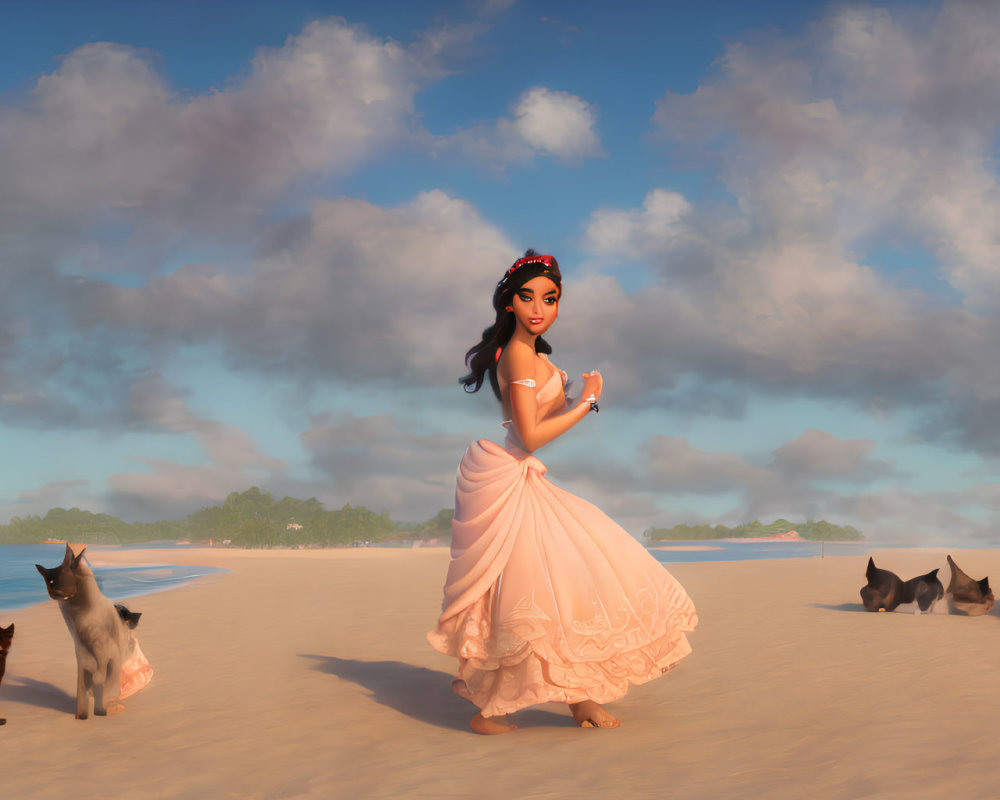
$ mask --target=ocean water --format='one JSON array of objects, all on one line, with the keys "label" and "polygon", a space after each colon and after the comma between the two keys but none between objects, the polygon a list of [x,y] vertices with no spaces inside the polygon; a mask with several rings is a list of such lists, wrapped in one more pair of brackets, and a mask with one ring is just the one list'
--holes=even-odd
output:
[{"label": "ocean water", "polygon": [[702,550],[663,550],[651,549],[650,553],[661,563],[681,563],[723,561],[734,561],[787,558],[799,558],[867,555],[873,551],[907,546],[895,544],[879,544],[867,541],[853,542],[825,542],[809,541],[743,542],[728,540],[706,540],[702,541],[662,541],[661,546],[696,547],[714,548]]},{"label": "ocean water", "polygon": [[[13,610],[49,600],[42,578],[35,567],[36,563],[46,567],[52,567],[62,563],[66,545],[37,544],[33,545],[0,545],[0,609]],[[172,589],[196,578],[225,571],[214,567],[164,564],[134,566],[94,567],[94,573],[104,595],[115,600]],[[148,549],[149,545],[141,546],[121,549]],[[93,557],[98,558],[99,549]],[[154,546],[163,547],[162,542]]]},{"label": "ocean water", "polygon": [[[868,542],[807,542],[742,542],[726,540],[705,540],[701,541],[663,541],[662,546],[703,547],[713,549],[672,550],[650,550],[651,554],[663,564],[680,563],[814,557],[861,556],[878,550],[909,546],[905,545]],[[11,610],[43,602],[49,599],[40,576],[34,566],[36,562],[50,568],[62,562],[65,545],[0,545],[0,609]],[[206,566],[155,564],[156,565],[101,567],[95,568],[95,575],[104,594],[115,600],[171,589],[197,578],[225,570]],[[163,546],[163,542],[132,546],[124,549],[146,549]],[[1000,543],[979,543],[983,547],[1000,547]]]}]

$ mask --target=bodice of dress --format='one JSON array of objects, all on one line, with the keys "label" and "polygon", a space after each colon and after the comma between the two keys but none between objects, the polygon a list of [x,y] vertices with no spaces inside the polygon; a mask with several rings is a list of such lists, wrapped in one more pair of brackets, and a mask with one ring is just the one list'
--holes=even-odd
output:
[{"label": "bodice of dress", "polygon": [[[541,421],[562,412],[565,408],[566,404],[564,389],[567,379],[567,373],[549,362],[543,353],[537,356],[554,369],[550,377],[539,382],[535,385],[536,399],[537,421]],[[527,453],[512,420],[505,420],[501,423],[507,431],[504,446],[509,452]],[[498,376],[501,395],[504,400],[508,399],[509,384]]]}]

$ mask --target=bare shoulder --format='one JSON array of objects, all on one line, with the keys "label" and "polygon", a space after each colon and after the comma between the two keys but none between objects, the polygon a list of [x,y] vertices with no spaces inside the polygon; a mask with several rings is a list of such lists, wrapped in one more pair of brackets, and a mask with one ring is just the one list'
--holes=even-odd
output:
[{"label": "bare shoulder", "polygon": [[520,342],[511,342],[504,351],[499,366],[499,372],[506,382],[511,382],[517,380],[536,379],[536,368],[537,360],[532,348]]}]

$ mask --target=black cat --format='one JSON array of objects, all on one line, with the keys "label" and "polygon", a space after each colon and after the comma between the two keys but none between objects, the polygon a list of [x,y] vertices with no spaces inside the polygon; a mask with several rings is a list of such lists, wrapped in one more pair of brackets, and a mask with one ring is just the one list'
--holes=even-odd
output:
[{"label": "black cat", "polygon": [[[11,645],[14,632],[14,624],[12,623],[6,628],[0,628],[0,684],[5,673],[6,659]],[[0,725],[6,724],[6,719],[0,717]]]},{"label": "black cat", "polygon": [[877,568],[870,556],[866,572],[867,584],[859,591],[865,608],[869,612],[886,611],[892,611],[903,601],[904,593],[904,584],[898,576],[890,571]]},{"label": "black cat", "polygon": [[937,575],[939,569],[935,569],[928,573],[911,579],[904,583],[903,598],[903,603],[910,603],[915,602],[921,613],[931,613],[937,601],[944,596],[944,588]]},{"label": "black cat", "polygon": [[125,606],[119,603],[115,603],[114,606],[120,617],[127,627],[133,630],[137,627],[139,620],[142,615],[141,612],[132,612]]}]

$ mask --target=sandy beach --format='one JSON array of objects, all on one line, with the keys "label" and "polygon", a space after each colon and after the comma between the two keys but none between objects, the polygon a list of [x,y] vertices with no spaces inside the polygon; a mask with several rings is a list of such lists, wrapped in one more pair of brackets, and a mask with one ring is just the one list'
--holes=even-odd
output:
[{"label": "sandy beach", "polygon": [[[520,730],[502,737],[476,737],[465,726],[476,710],[448,690],[454,663],[431,649],[423,637],[436,621],[448,552],[439,548],[419,550],[239,551],[228,550],[92,551],[95,563],[154,561],[218,566],[231,570],[171,591],[131,599],[128,604],[144,614],[136,634],[156,671],[152,685],[127,701],[124,715],[74,720],[75,665],[70,639],[54,602],[0,615],[0,624],[16,621],[17,630],[0,693],[1,784],[4,797],[407,798],[539,798],[618,797],[740,798],[993,797],[1000,777],[996,730],[1000,618],[863,612],[858,597],[867,557],[681,564],[670,567],[696,601],[701,619],[690,657],[662,679],[634,689],[612,708],[624,724],[616,731],[577,729],[563,706],[545,706],[516,714]],[[947,584],[946,550],[876,552],[876,562],[906,578],[939,566]],[[1000,551],[950,551],[973,577],[1000,575]]]}]

